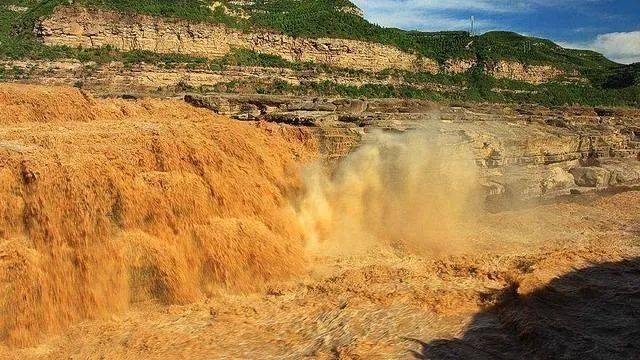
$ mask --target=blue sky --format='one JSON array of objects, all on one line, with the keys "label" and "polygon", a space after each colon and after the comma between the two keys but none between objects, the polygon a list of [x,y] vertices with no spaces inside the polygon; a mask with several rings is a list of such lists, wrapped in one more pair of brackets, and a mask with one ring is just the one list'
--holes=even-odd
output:
[{"label": "blue sky", "polygon": [[383,26],[429,31],[440,30],[469,30],[469,18],[474,15],[480,32],[492,30],[509,30],[524,34],[551,39],[566,47],[590,49],[603,53],[612,60],[624,63],[640,62],[640,0],[441,0],[351,0],[363,10],[367,19]]}]

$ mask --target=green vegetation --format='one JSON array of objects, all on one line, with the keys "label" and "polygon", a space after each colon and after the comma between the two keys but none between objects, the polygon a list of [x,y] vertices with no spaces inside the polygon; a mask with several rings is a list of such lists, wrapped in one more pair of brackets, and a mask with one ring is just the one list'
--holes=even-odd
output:
[{"label": "green vegetation", "polygon": [[[33,30],[38,18],[51,13],[56,6],[68,3],[67,0],[0,0],[0,59],[35,59],[52,60],[66,58],[78,59],[83,62],[95,62],[99,64],[114,61],[121,61],[127,65],[142,63],[158,64],[169,68],[180,65],[204,67],[214,69],[221,69],[227,66],[253,66],[287,68],[298,70],[311,70],[327,72],[335,71],[327,65],[312,63],[296,63],[287,61],[277,56],[257,53],[246,49],[237,49],[221,59],[215,60],[178,54],[162,54],[139,50],[124,52],[108,47],[86,49],[63,46],[45,46],[38,42],[33,34]],[[198,21],[205,21],[225,24],[238,27],[246,27],[246,25],[225,13],[221,7],[212,10],[199,0],[143,0],[139,1],[127,0],[77,0],[73,3],[125,11],[132,11],[161,16],[169,16]],[[16,12],[5,9],[9,4],[28,8],[26,12]],[[342,71],[359,72],[351,70],[343,69]]]},{"label": "green vegetation", "polygon": [[[51,60],[63,58],[74,58],[85,62],[92,61],[99,63],[120,60],[126,63],[141,62],[157,62],[170,63],[183,62],[190,63],[194,61],[201,62],[185,56],[175,55],[154,55],[143,52],[133,52],[133,54],[125,54],[110,48],[90,49],[72,48],[64,46],[44,46],[36,40],[33,31],[38,19],[51,13],[57,6],[71,3],[67,0],[0,0],[0,58],[18,59],[25,58]],[[140,12],[154,15],[181,18],[197,21],[205,21],[225,24],[231,26],[239,26],[234,17],[228,15],[220,8],[213,10],[205,6],[205,2],[196,0],[75,0],[73,4],[80,5],[98,7],[130,12]],[[26,7],[26,11],[11,11],[6,7],[12,5]]]},{"label": "green vegetation", "polygon": [[618,89],[626,88],[632,86],[640,86],[640,63],[628,65],[623,65],[602,73],[600,83],[603,88]]},{"label": "green vegetation", "polygon": [[566,49],[548,40],[523,36],[515,33],[495,31],[477,37],[475,49],[479,59],[486,61],[493,61],[503,59],[509,59],[531,64],[548,64],[563,69],[580,71],[583,75],[590,76],[590,72],[596,72],[616,66],[617,64],[607,59],[601,54],[591,51]]},{"label": "green vegetation", "polygon": [[446,100],[444,94],[426,89],[422,89],[410,86],[400,86],[369,84],[358,86],[339,84],[331,81],[317,82],[305,82],[299,85],[292,85],[283,81],[276,81],[265,86],[263,85],[256,87],[256,85],[246,81],[244,82],[232,82],[217,85],[212,89],[203,89],[203,93],[209,91],[235,93],[242,92],[254,88],[257,93],[278,94],[282,95],[333,96],[352,98],[405,98],[437,100]]},{"label": "green vegetation", "polygon": [[251,23],[265,28],[274,29],[293,36],[302,37],[336,37],[370,41],[397,46],[403,50],[417,53],[443,62],[451,58],[476,58],[483,62],[507,59],[529,64],[549,64],[563,69],[577,70],[589,77],[616,65],[600,54],[590,51],[565,49],[548,40],[524,36],[510,32],[491,32],[478,36],[472,36],[466,32],[434,32],[430,33],[384,28],[371,23],[356,15],[339,11],[344,7],[353,6],[349,1],[323,0],[258,0],[242,8],[251,15]]},{"label": "green vegetation", "polygon": [[333,68],[327,65],[311,62],[293,62],[286,60],[279,56],[260,53],[246,49],[236,49],[218,60],[211,60],[208,65],[210,69],[222,69],[227,66],[249,66],[260,67],[283,68],[301,71],[308,70],[325,73],[338,72],[355,74],[362,73],[362,71],[351,69],[341,69]]},{"label": "green vegetation", "polygon": [[441,73],[435,74],[427,72],[415,72],[392,69],[386,69],[376,74],[379,79],[384,79],[390,76],[401,78],[407,83],[416,85],[433,83],[445,85],[464,86],[468,83],[469,74],[459,74]]},{"label": "green vegetation", "polygon": [[[36,40],[33,31],[37,19],[52,12],[55,7],[65,2],[61,0],[23,0],[0,0],[0,58],[19,59],[25,58],[51,60],[62,58],[74,58],[84,61],[106,62],[114,60],[111,49],[77,49],[61,46],[44,46]],[[24,12],[9,11],[6,7],[10,5],[25,7],[29,9]]]},{"label": "green vegetation", "polygon": [[157,16],[185,19],[198,22],[206,22],[219,23],[231,26],[239,26],[241,23],[234,17],[228,14],[220,7],[211,9],[206,1],[198,0],[78,0],[74,3],[81,5],[109,9],[124,12],[129,12],[144,13]]},{"label": "green vegetation", "polygon": [[202,89],[202,92],[221,92],[236,93],[252,91],[259,93],[306,96],[333,96],[351,98],[395,98],[422,99],[443,102],[458,102],[462,101],[479,102],[512,103],[530,103],[548,106],[557,106],[578,104],[588,106],[613,106],[636,107],[640,106],[640,87],[631,87],[623,89],[611,90],[595,89],[589,86],[553,84],[533,85],[524,83],[518,84],[529,89],[521,92],[500,87],[492,88],[488,85],[505,85],[499,80],[489,78],[475,83],[468,83],[469,87],[456,91],[437,91],[409,85],[390,85],[368,84],[357,86],[340,84],[330,81],[318,82],[306,82],[299,85],[292,85],[283,81],[279,81],[266,85],[257,85],[250,82],[233,82],[217,85],[212,88]]},{"label": "green vegetation", "polygon": [[[629,72],[635,69],[635,85],[614,87],[596,86],[589,84],[574,84],[552,83],[537,85],[525,82],[507,79],[497,79],[487,75],[477,67],[464,74],[444,74],[416,73],[394,70],[387,70],[377,75],[393,76],[400,78],[411,87],[420,88],[427,84],[438,84],[450,87],[454,90],[442,91],[446,99],[470,101],[538,103],[550,106],[580,104],[594,106],[627,106],[640,107],[640,72],[636,72],[640,67],[636,66],[623,67]],[[427,98],[418,93],[405,90],[399,94],[408,94],[414,98]],[[368,97],[365,93],[360,96]]]}]

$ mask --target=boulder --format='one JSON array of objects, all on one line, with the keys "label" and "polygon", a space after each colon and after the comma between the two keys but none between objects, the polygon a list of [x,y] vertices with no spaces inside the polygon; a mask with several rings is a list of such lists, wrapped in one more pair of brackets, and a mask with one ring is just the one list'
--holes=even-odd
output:
[{"label": "boulder", "polygon": [[602,165],[602,167],[610,172],[611,176],[610,177],[609,184],[612,186],[633,185],[637,184],[640,180],[640,163],[636,162],[631,163],[623,162],[608,162]]},{"label": "boulder", "polygon": [[332,102],[337,107],[337,111],[352,114],[359,114],[365,112],[367,109],[367,102],[363,100],[355,99],[340,99]]},{"label": "boulder", "polygon": [[432,102],[424,100],[406,99],[390,99],[377,99],[374,101],[369,101],[367,108],[367,112],[378,113],[429,113],[438,110],[438,105]]},{"label": "boulder", "polygon": [[184,96],[184,101],[196,107],[200,108],[204,108],[212,111],[218,114],[229,115],[237,113],[237,110],[231,103],[228,99],[217,97],[212,97],[193,95],[188,94]]},{"label": "boulder", "polygon": [[245,115],[249,118],[253,118],[253,119],[257,118],[261,115],[261,111],[259,107],[257,105],[249,103],[245,103],[240,106],[240,110],[241,114],[239,115]]},{"label": "boulder", "polygon": [[287,105],[287,111],[316,111],[335,112],[338,106],[326,101],[318,100],[316,101],[294,101]]},{"label": "boulder", "polygon": [[505,186],[502,184],[494,181],[488,180],[490,181],[485,181],[480,184],[486,195],[489,196],[501,195],[505,193]]},{"label": "boulder", "polygon": [[554,167],[545,175],[541,183],[542,193],[547,193],[553,191],[566,189],[575,186],[575,183],[573,175],[565,170],[559,167]]},{"label": "boulder", "polygon": [[271,122],[281,123],[296,126],[318,127],[328,123],[334,123],[338,121],[338,116],[332,113],[327,114],[326,112],[310,111],[299,111],[295,112],[272,113],[264,115],[264,120]]},{"label": "boulder", "polygon": [[605,187],[609,185],[611,174],[608,170],[600,167],[573,167],[570,171],[574,178],[576,185],[586,187]]}]

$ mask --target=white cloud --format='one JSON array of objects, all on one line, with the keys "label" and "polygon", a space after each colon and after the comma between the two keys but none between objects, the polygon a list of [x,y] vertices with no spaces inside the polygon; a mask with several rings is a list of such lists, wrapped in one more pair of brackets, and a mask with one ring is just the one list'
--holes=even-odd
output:
[{"label": "white cloud", "polygon": [[640,62],[640,31],[634,31],[630,32],[620,32],[601,34],[591,41],[574,43],[566,42],[560,42],[560,46],[571,48],[593,50],[602,53],[610,59],[617,62],[626,64]]}]

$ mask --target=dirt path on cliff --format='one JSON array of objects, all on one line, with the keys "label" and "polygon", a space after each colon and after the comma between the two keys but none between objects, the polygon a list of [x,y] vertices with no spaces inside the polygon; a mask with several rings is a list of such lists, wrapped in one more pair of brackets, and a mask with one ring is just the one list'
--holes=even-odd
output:
[{"label": "dirt path on cliff", "polygon": [[97,100],[74,89],[0,85],[0,101],[7,114],[0,119],[0,314],[0,358],[154,359],[267,358],[521,358],[561,354],[569,358],[589,352],[593,357],[628,358],[638,347],[640,228],[640,191],[603,196],[585,195],[558,202],[493,213],[479,211],[455,247],[445,252],[418,251],[382,242],[362,253],[314,254],[304,247],[304,233],[287,201],[300,185],[297,166],[314,156],[315,144],[306,132],[297,128],[234,122],[176,101],[144,100]]}]

